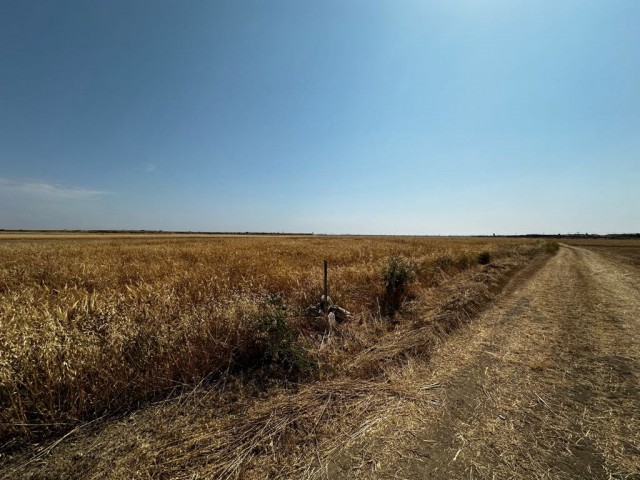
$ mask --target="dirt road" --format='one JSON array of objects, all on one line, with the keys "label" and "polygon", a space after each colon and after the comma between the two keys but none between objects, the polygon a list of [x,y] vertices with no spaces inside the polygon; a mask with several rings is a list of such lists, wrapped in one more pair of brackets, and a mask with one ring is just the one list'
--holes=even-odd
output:
[{"label": "dirt road", "polygon": [[628,251],[622,256],[613,251],[563,246],[559,253],[528,279],[517,284],[479,318],[448,341],[433,359],[433,378],[441,382],[440,394],[442,406],[432,418],[426,418],[411,447],[399,452],[397,460],[372,471],[374,478],[640,478],[640,267],[629,257],[640,258],[640,251]]}]

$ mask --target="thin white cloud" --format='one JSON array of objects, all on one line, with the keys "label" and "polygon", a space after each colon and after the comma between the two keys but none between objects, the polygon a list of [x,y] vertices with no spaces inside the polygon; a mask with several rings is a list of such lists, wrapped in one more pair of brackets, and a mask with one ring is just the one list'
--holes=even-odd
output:
[{"label": "thin white cloud", "polygon": [[16,181],[7,179],[0,177],[0,192],[22,193],[30,196],[34,196],[50,198],[75,199],[84,199],[101,195],[109,194],[110,192],[89,189],[78,187],[66,187],[46,182],[24,181]]},{"label": "thin white cloud", "polygon": [[145,163],[145,171],[148,172],[154,172],[156,169],[156,165],[152,163]]}]

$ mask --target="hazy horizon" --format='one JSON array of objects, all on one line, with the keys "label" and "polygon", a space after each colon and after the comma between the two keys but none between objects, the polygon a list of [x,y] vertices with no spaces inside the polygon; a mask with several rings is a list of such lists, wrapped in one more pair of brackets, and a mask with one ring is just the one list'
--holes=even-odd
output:
[{"label": "hazy horizon", "polygon": [[632,1],[354,1],[343,2],[173,1],[10,1],[0,3],[0,229],[141,230],[230,232],[296,232],[407,235],[477,235],[542,233],[631,233],[640,231],[640,28],[640,3]]}]

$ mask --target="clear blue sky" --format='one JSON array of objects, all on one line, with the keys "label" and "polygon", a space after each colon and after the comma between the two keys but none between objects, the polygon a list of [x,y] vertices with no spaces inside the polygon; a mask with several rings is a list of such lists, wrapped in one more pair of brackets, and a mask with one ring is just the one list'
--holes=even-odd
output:
[{"label": "clear blue sky", "polygon": [[85,228],[232,231],[301,231],[333,233],[438,234],[640,231],[640,1],[393,0],[253,1],[55,1],[3,0],[0,4],[0,228]]}]

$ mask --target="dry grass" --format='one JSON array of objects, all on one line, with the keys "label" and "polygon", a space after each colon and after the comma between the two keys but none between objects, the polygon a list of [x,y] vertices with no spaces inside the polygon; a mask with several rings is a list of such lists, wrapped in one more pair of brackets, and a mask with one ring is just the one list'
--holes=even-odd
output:
[{"label": "dry grass", "polygon": [[[585,478],[640,479],[640,416],[637,376],[639,363],[637,311],[640,306],[637,287],[638,269],[631,275],[622,275],[615,257],[591,255],[581,249],[578,257],[566,249],[544,266],[531,280],[515,286],[516,294],[504,296],[468,327],[460,331],[437,350],[430,363],[430,375],[443,385],[434,398],[443,402],[444,408],[424,413],[424,418],[431,417],[414,441],[374,475],[346,474],[330,478],[422,478],[427,470],[432,478],[508,478],[565,479]],[[365,458],[377,458],[384,452],[376,442],[370,442]],[[393,423],[381,436],[394,432]]]},{"label": "dry grass", "polygon": [[[341,376],[347,360],[376,350],[375,344],[381,335],[400,330],[379,315],[385,292],[381,273],[390,255],[407,257],[417,273],[409,295],[416,297],[438,296],[462,272],[493,267],[478,265],[478,254],[488,252],[492,260],[532,256],[544,248],[540,243],[512,239],[252,237],[184,238],[103,238],[98,239],[12,240],[0,244],[0,422],[0,438],[9,446],[56,431],[67,431],[90,418],[121,411],[225,373],[262,367],[269,376],[296,372],[298,380]],[[326,257],[331,264],[330,294],[334,301],[354,313],[354,317],[329,339],[315,321],[304,316],[305,307],[318,300],[321,290],[321,264]],[[265,325],[274,320],[274,299],[284,306],[284,328],[293,335],[277,354],[269,356],[274,341],[282,341],[282,336],[273,337]],[[406,343],[367,361],[368,368],[359,368],[359,376],[366,378],[379,370],[376,365],[408,348]],[[309,391],[305,402],[322,407],[333,394]],[[299,351],[318,368],[308,371],[296,370]],[[285,417],[296,423],[302,421],[292,409]],[[410,349],[425,341],[422,331]],[[358,399],[356,384],[351,395]]]}]

